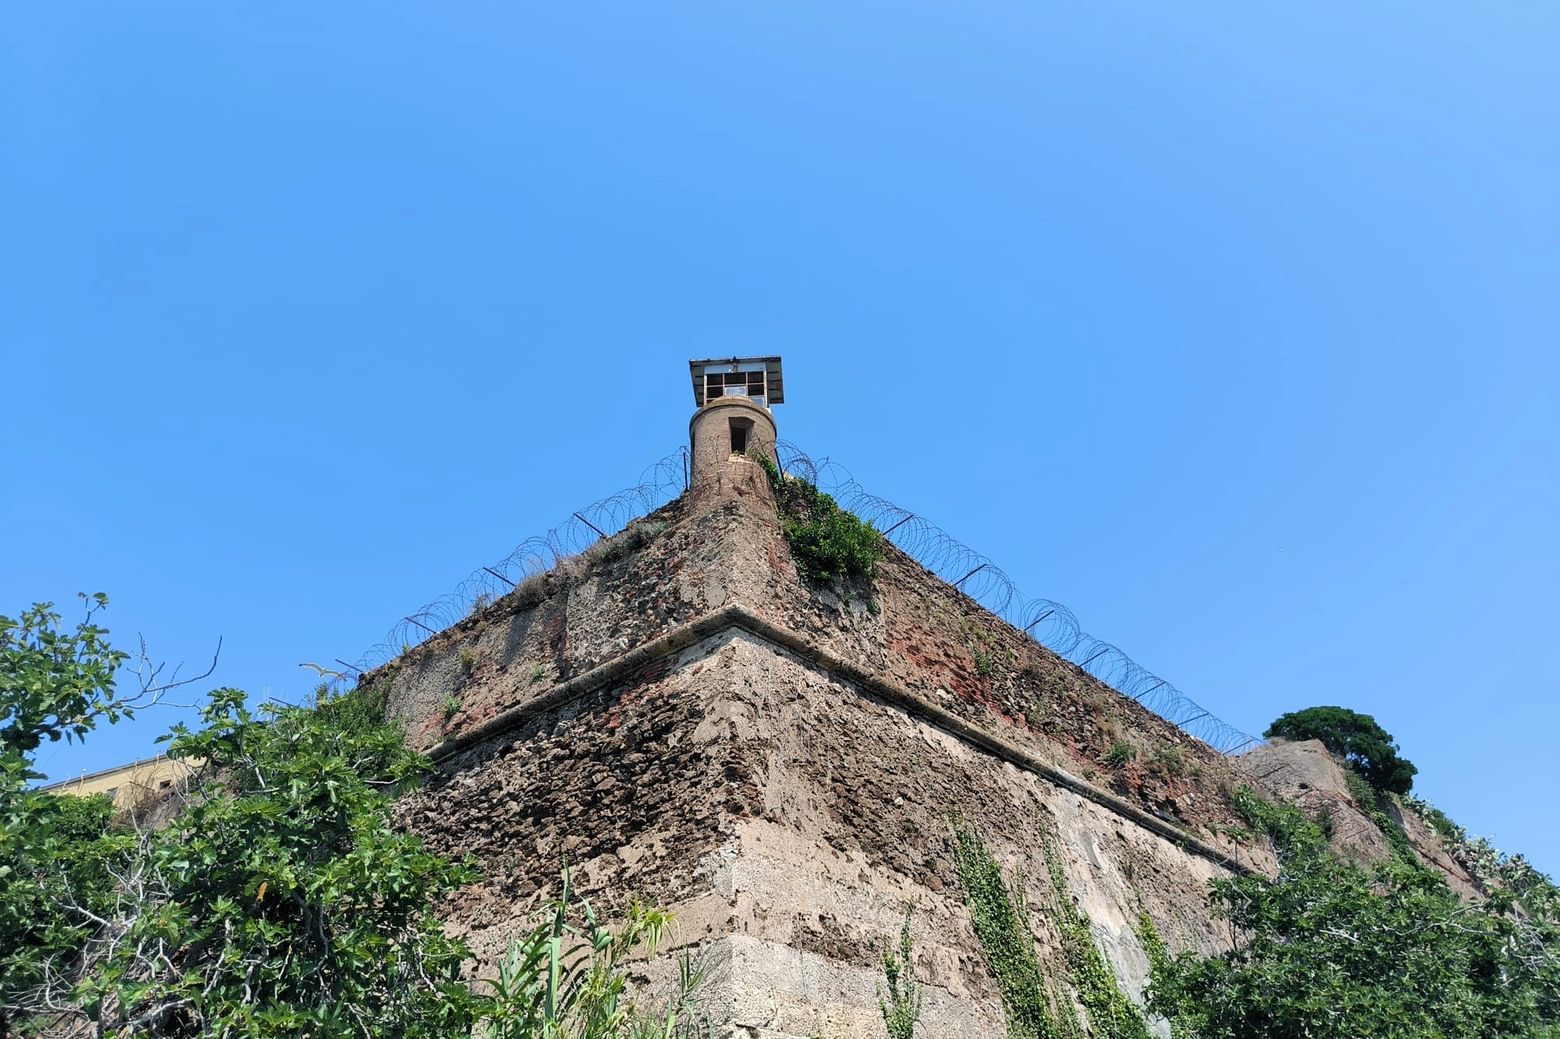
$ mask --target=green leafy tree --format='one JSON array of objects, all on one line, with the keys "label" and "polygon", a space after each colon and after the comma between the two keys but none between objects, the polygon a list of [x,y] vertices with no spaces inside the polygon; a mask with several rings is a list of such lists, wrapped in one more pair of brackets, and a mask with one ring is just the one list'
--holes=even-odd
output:
[{"label": "green leafy tree", "polygon": [[1370,874],[1335,859],[1317,826],[1294,807],[1275,807],[1242,790],[1238,801],[1252,826],[1269,834],[1280,866],[1279,877],[1246,876],[1212,882],[1213,910],[1229,920],[1240,945],[1226,954],[1204,957],[1188,951],[1172,958],[1153,935],[1145,943],[1153,961],[1148,1007],[1171,1021],[1177,1034],[1203,1039],[1308,1039],[1319,1036],[1346,1036],[1361,1039],[1494,1039],[1505,1036],[1550,1039],[1560,1036],[1560,941],[1552,883],[1521,897],[1505,891],[1482,903],[1463,903],[1437,873],[1400,862],[1386,863]]},{"label": "green leafy tree", "polygon": [[198,729],[176,726],[169,753],[199,765],[193,784],[161,828],[111,827],[108,799],[57,796],[32,789],[31,752],[47,739],[78,739],[100,721],[121,718],[172,685],[144,681],[139,694],[121,699],[114,690],[114,670],[125,661],[90,619],[107,599],[91,598],[86,624],[67,634],[46,604],[17,621],[0,618],[0,674],[5,680],[0,763],[0,1037],[38,1033],[167,1036],[447,1039],[690,1039],[710,1031],[695,1011],[702,974],[685,954],[674,998],[657,1009],[630,999],[626,960],[653,951],[670,918],[666,911],[634,904],[616,929],[599,922],[587,902],[572,898],[566,871],[563,897],[545,911],[529,938],[512,946],[496,982],[466,980],[469,950],[446,935],[433,910],[441,899],[478,876],[470,864],[441,859],[391,823],[391,800],[430,768],[385,720],[383,689],[362,688],[337,697],[322,687],[314,704],[253,713],[239,690],[212,692]]},{"label": "green leafy tree", "polygon": [[79,969],[81,955],[100,918],[111,912],[115,878],[110,870],[124,859],[124,843],[108,830],[112,806],[109,797],[62,797],[29,788],[14,772],[0,779],[0,943],[0,1036],[10,1036],[25,1021],[50,1011],[68,995],[69,980]]},{"label": "green leafy tree", "polygon": [[107,798],[58,798],[31,788],[42,776],[33,769],[35,751],[46,741],[79,740],[102,720],[112,723],[133,709],[115,694],[115,670],[128,658],[108,645],[106,630],[93,623],[94,614],[109,603],[102,593],[84,598],[87,616],[71,631],[50,603],[36,604],[17,619],[0,615],[0,1036],[13,1033],[20,1018],[47,1010],[60,980],[74,972],[95,920],[111,904],[112,868],[122,851],[106,830],[112,807]]},{"label": "green leafy tree", "polygon": [[1338,706],[1318,706],[1284,714],[1270,725],[1263,735],[1293,740],[1319,739],[1331,752],[1340,756],[1378,790],[1399,794],[1409,793],[1418,770],[1410,761],[1401,757],[1392,737],[1371,716]]},{"label": "green leafy tree", "polygon": [[445,935],[432,910],[435,901],[477,876],[472,868],[424,851],[418,838],[391,826],[391,795],[429,767],[405,747],[400,732],[388,724],[345,726],[338,721],[355,713],[327,701],[321,708],[281,707],[256,717],[238,690],[212,692],[198,731],[175,727],[169,754],[202,762],[196,790],[169,825],[141,836],[139,854],[119,893],[118,906],[77,996],[99,1031],[167,1036],[439,1036],[465,1034],[480,1014],[480,1003],[459,976],[467,949]]},{"label": "green leafy tree", "polygon": [[131,715],[134,707],[121,701],[115,690],[115,671],[129,657],[107,644],[107,631],[93,623],[94,614],[109,603],[105,594],[81,595],[87,606],[85,619],[71,632],[60,627],[62,619],[50,603],[37,603],[17,620],[0,615],[0,756],[16,760],[35,751],[45,741],[81,739],[103,719],[111,723]]}]

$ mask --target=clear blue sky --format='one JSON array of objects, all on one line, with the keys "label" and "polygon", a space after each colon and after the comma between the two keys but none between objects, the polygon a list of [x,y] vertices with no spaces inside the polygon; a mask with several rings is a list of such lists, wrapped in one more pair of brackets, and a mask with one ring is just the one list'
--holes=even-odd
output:
[{"label": "clear blue sky", "polygon": [[[1560,608],[1560,9],[1549,3],[900,3],[841,4],[13,3],[0,8],[0,388],[9,470],[0,505],[0,613],[101,588],[116,639],[195,669],[225,636],[217,682],[293,699],[311,687],[300,660],[354,659],[402,616],[583,504],[626,485],[686,437],[688,357],[781,352],[788,370],[782,436],[847,464],[869,489],[927,515],[1234,724],[1258,732],[1281,711],[1334,702],[1375,714],[1422,769],[1418,788],[1473,831],[1560,873],[1552,765],[1560,727],[1554,654]],[[145,754],[176,716],[167,710],[42,757],[55,777]]]}]

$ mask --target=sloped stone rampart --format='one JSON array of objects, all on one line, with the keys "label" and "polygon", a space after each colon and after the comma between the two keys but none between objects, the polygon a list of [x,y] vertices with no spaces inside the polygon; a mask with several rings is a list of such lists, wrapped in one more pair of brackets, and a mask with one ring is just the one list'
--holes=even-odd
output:
[{"label": "sloped stone rampart", "polygon": [[[1101,789],[1238,857],[1245,853],[1221,835],[1240,826],[1228,794],[1247,780],[1225,758],[1002,622],[895,550],[890,552],[872,595],[844,599],[800,584],[771,510],[763,503],[743,498],[684,516],[679,505],[661,511],[672,523],[638,551],[553,582],[557,586],[541,601],[507,598],[364,680],[389,682],[389,713],[407,728],[411,743],[425,750],[456,740],[519,708],[571,695],[579,678],[734,606],[827,652],[828,656],[895,686],[1097,789]],[[1104,755],[1116,741],[1132,746],[1135,760],[1113,769]],[[979,675],[976,649],[992,662],[989,674]]]},{"label": "sloped stone rampart", "polygon": [[959,892],[948,837],[949,812],[980,826],[1000,859],[1025,875],[1032,906],[1046,905],[1044,841],[1057,840],[1073,894],[1095,924],[1098,941],[1130,992],[1140,988],[1147,966],[1132,929],[1139,909],[1147,910],[1170,940],[1206,950],[1219,947],[1219,932],[1206,919],[1205,883],[1229,869],[1039,774],[1025,770],[767,640],[733,625],[675,654],[670,671],[650,680],[584,694],[445,755],[438,779],[399,806],[400,819],[442,852],[480,857],[489,880],[460,894],[444,911],[489,965],[550,884],[565,853],[576,865],[579,888],[608,908],[637,893],[670,905],[681,920],[677,940],[724,964],[713,984],[741,1035],[877,1036],[876,994],[881,944],[895,936],[906,904],[915,901],[919,978],[932,987],[933,1018],[965,1035],[1001,1035],[1001,1006]]},{"label": "sloped stone rampart", "polygon": [[[694,948],[713,965],[710,998],[725,1035],[780,1037],[879,1036],[880,948],[896,936],[906,903],[916,902],[917,976],[929,986],[923,1034],[1002,1035],[1003,1009],[959,892],[947,832],[951,811],[976,824],[1004,864],[1023,873],[1033,906],[1047,905],[1044,846],[1054,840],[1073,896],[1094,922],[1095,937],[1129,992],[1138,992],[1148,967],[1132,929],[1139,911],[1148,911],[1172,945],[1214,950],[1224,938],[1207,917],[1206,880],[1244,869],[1271,870],[1263,851],[1228,840],[1228,776],[1222,759],[1005,625],[908,560],[891,553],[872,595],[841,596],[800,585],[770,507],[750,496],[661,512],[657,532],[632,552],[607,544],[491,606],[366,680],[388,683],[389,712],[438,764],[438,777],[398,806],[398,818],[443,853],[476,855],[488,879],[453,897],[443,914],[471,942],[485,972],[549,891],[566,856],[579,889],[609,912],[637,894],[671,907],[680,921],[673,947]],[[1185,772],[1101,768],[1098,755],[1119,738],[1145,749],[1183,746]],[[645,979],[666,978],[666,957],[645,965]]]}]

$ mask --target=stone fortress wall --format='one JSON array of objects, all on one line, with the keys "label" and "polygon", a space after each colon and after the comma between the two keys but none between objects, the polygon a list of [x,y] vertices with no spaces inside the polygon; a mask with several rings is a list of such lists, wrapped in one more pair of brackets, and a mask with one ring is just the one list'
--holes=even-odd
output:
[{"label": "stone fortress wall", "polygon": [[[874,587],[844,597],[798,580],[756,450],[773,447],[774,425],[763,408],[725,397],[695,415],[691,492],[362,679],[388,685],[388,712],[439,766],[432,782],[398,804],[398,818],[441,853],[477,855],[488,879],[458,894],[442,911],[488,970],[568,859],[580,890],[607,909],[638,895],[671,907],[680,922],[672,948],[694,946],[713,969],[706,996],[718,1034],[768,1038],[880,1036],[881,951],[914,901],[918,979],[927,985],[922,1034],[1005,1035],[1003,1008],[960,893],[948,829],[952,813],[976,825],[1003,865],[1022,871],[1031,905],[1047,905],[1046,845],[1058,848],[1068,890],[1126,991],[1140,993],[1149,967],[1133,926],[1145,912],[1172,947],[1218,951],[1229,938],[1208,913],[1207,881],[1239,871],[1274,869],[1265,847],[1234,841],[1233,789],[1251,782],[1273,797],[1289,766],[1271,761],[1266,783],[1015,630],[890,546]],[[732,454],[732,419],[752,420],[746,454]],[[1107,750],[1125,742],[1136,758],[1118,769],[1103,765]],[[646,976],[667,973],[665,953]]]}]

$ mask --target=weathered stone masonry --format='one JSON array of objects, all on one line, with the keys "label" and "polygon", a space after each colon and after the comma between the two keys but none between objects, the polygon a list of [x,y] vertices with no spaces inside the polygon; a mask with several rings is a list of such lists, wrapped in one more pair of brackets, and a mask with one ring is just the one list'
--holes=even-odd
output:
[{"label": "weathered stone masonry", "polygon": [[[915,900],[918,976],[927,986],[923,1034],[1004,1035],[1003,1011],[959,892],[947,833],[950,812],[974,822],[1002,860],[1025,871],[1033,905],[1044,905],[1043,842],[1059,843],[1071,894],[1091,918],[1099,943],[1129,991],[1140,988],[1148,967],[1132,928],[1142,910],[1175,942],[1213,951],[1226,939],[1206,916],[1206,880],[1241,870],[1271,868],[1261,852],[1230,842],[1229,762],[1016,631],[892,549],[873,588],[843,596],[798,581],[761,466],[717,439],[750,414],[749,451],[773,444],[773,421],[746,402],[723,399],[695,416],[692,492],[646,519],[623,551],[610,542],[479,612],[367,680],[389,682],[389,712],[439,765],[436,779],[398,806],[399,819],[441,852],[478,856],[488,879],[460,893],[443,912],[490,965],[568,858],[582,891],[607,908],[638,894],[673,907],[681,924],[674,946],[696,946],[715,968],[707,996],[721,1034],[766,1037],[881,1036],[879,951]],[[1143,748],[1137,763],[1119,771],[1103,770],[1098,759],[1115,739]],[[1175,771],[1150,766],[1155,749],[1175,747],[1185,768]]]}]

